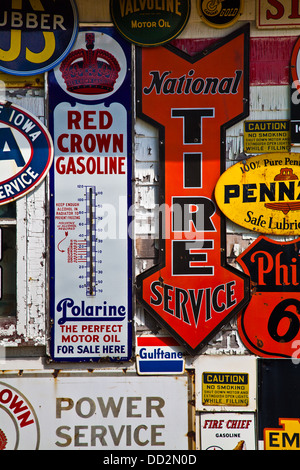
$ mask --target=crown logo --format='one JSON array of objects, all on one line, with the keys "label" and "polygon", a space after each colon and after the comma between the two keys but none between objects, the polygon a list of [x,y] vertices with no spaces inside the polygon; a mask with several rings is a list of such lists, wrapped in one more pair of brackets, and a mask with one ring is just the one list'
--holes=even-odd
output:
[{"label": "crown logo", "polygon": [[69,92],[90,95],[107,93],[113,91],[114,86],[120,70],[119,64],[115,57],[107,51],[100,49],[94,50],[95,35],[92,33],[85,34],[86,49],[79,49],[71,52],[61,63],[60,70]]}]

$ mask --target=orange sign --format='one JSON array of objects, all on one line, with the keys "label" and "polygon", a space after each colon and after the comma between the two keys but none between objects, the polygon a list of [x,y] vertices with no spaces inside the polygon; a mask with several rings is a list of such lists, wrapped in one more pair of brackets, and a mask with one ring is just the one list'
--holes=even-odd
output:
[{"label": "orange sign", "polygon": [[214,201],[214,189],[221,172],[225,169],[225,130],[248,115],[248,54],[249,28],[247,24],[201,54],[192,57],[169,45],[164,47],[139,50],[137,66],[138,116],[158,127],[161,156],[159,211],[161,215],[160,238],[160,260],[158,265],[143,273],[137,278],[138,296],[143,306],[193,354],[197,353],[231,316],[243,308],[248,301],[249,292],[248,277],[226,264],[223,242],[225,235],[222,217]]},{"label": "orange sign", "polygon": [[300,280],[299,276],[300,260],[300,238],[287,242],[278,242],[260,235],[237,259],[245,273],[250,276],[253,287],[252,296],[249,304],[246,308],[238,317],[238,326],[239,334],[245,346],[256,355],[264,357],[292,357],[295,353],[295,345],[299,346],[300,332],[299,314],[300,310],[300,294],[299,290]]}]

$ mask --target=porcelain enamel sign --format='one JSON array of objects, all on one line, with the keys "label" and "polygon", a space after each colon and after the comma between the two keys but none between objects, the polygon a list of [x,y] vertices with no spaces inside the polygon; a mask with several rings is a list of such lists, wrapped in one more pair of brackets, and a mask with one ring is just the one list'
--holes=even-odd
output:
[{"label": "porcelain enamel sign", "polygon": [[[139,299],[144,307],[191,353],[195,354],[221,326],[226,321],[248,301],[248,277],[228,266],[222,256],[223,222],[213,198],[213,191],[224,164],[224,140],[225,129],[247,115],[248,71],[248,24],[202,54],[192,57],[171,46],[165,46],[158,50],[143,47],[138,58],[138,113],[140,118],[158,126],[161,155],[160,202],[161,218],[160,243],[160,264],[141,274],[137,280]],[[172,63],[172,71],[165,65]]]},{"label": "porcelain enamel sign", "polygon": [[300,154],[292,153],[275,153],[273,154],[264,154],[241,161],[228,169],[219,179],[215,189],[215,196],[218,206],[227,217],[237,224],[254,231],[279,235],[299,235],[300,223]]},{"label": "porcelain enamel sign", "polygon": [[50,252],[51,292],[50,310],[53,320],[51,354],[56,361],[97,361],[102,358],[125,359],[131,357],[131,250],[129,206],[131,202],[131,116],[129,112],[131,99],[130,70],[131,57],[129,44],[111,27],[97,28],[81,28],[73,50],[54,71],[49,72],[49,104],[51,112],[50,126],[54,143],[54,162],[50,174],[50,230],[52,243]]},{"label": "porcelain enamel sign", "polygon": [[293,357],[295,350],[299,345],[300,333],[299,313],[300,309],[300,299],[299,290],[300,280],[299,276],[300,266],[299,252],[300,248],[300,238],[287,242],[282,242],[271,240],[264,236],[260,236],[236,259],[246,273],[250,276],[253,287],[251,300],[248,305],[238,316],[238,324],[239,334],[245,346],[256,355],[266,357]]},{"label": "porcelain enamel sign", "polygon": [[63,2],[39,0],[2,0],[0,10],[0,70],[10,74],[24,76],[41,73],[54,67],[63,60],[72,47],[76,38],[78,27],[78,17],[76,5],[74,0],[64,0]]},{"label": "porcelain enamel sign", "polygon": [[35,117],[28,112],[17,106],[7,102],[0,102],[0,205],[8,203],[21,197],[33,190],[45,177],[49,170],[53,160],[53,146],[51,137],[45,126]]}]

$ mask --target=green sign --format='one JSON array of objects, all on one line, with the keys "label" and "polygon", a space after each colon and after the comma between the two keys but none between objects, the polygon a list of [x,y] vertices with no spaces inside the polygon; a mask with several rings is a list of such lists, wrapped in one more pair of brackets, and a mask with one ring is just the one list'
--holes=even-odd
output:
[{"label": "green sign", "polygon": [[183,30],[189,18],[190,12],[190,0],[183,1],[177,0],[110,0],[110,6],[111,16],[115,26],[121,35],[129,41],[140,46],[157,46],[165,43],[177,37]]}]

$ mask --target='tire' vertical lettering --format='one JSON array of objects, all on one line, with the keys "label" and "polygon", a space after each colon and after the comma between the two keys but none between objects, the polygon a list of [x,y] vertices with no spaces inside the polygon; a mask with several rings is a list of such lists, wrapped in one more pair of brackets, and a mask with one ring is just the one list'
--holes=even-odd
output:
[{"label": "'tire' vertical lettering", "polygon": [[[219,45],[195,56],[190,56],[170,45],[159,48],[143,48],[138,51],[137,62],[137,112],[139,117],[157,127],[159,132],[161,170],[159,202],[165,209],[162,213],[160,232],[160,258],[158,264],[137,277],[137,291],[139,300],[146,310],[183,344],[189,353],[196,354],[229,318],[245,306],[249,299],[249,277],[226,264],[225,250],[222,244],[225,237],[223,219],[214,202],[214,189],[225,163],[226,129],[248,115],[249,24],[220,41]],[[203,83],[209,77],[214,77],[214,87],[208,88],[206,93],[195,93],[196,88],[192,83]],[[219,84],[235,80],[237,70],[240,71],[237,85],[225,94]],[[160,77],[159,86],[152,86],[154,77]],[[192,62],[193,76],[189,76]],[[166,71],[166,64],[173,65]]]}]

